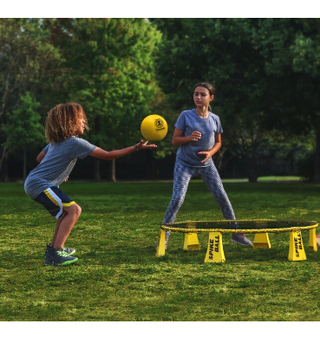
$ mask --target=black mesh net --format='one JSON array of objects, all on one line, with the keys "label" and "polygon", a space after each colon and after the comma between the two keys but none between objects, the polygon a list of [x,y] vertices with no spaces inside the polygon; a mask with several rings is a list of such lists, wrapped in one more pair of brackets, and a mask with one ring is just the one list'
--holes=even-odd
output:
[{"label": "black mesh net", "polygon": [[211,230],[212,229],[232,230],[236,229],[243,230],[279,230],[283,229],[284,230],[298,228],[304,229],[313,228],[319,224],[315,221],[288,220],[246,220],[242,221],[240,220],[234,221],[226,220],[224,221],[196,221],[180,222],[164,224],[163,226],[168,228],[189,229]]}]

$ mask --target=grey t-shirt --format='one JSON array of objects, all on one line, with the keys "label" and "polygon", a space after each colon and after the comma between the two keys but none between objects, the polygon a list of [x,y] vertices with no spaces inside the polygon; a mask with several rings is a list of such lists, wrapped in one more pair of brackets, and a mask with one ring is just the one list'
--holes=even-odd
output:
[{"label": "grey t-shirt", "polygon": [[213,163],[212,157],[204,163],[201,163],[205,156],[197,154],[200,151],[207,151],[213,148],[215,144],[215,136],[224,133],[218,116],[210,112],[208,118],[200,118],[197,114],[195,109],[191,110],[186,110],[181,113],[175,125],[179,130],[183,131],[183,136],[188,136],[194,131],[199,131],[202,135],[200,140],[192,142],[179,146],[177,153],[177,161],[178,161],[187,166],[196,167],[207,167]]},{"label": "grey t-shirt", "polygon": [[48,144],[43,150],[46,154],[39,165],[30,172],[24,184],[24,188],[27,195],[34,199],[42,192],[48,188],[54,186],[58,186],[65,181],[71,172],[78,158],[83,159],[93,152],[96,146],[83,139],[73,136],[59,143]]}]

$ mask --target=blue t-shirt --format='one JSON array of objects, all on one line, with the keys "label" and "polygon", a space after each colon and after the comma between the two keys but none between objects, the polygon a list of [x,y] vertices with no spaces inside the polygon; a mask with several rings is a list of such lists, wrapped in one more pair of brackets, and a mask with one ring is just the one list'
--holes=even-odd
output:
[{"label": "blue t-shirt", "polygon": [[182,131],[183,131],[183,136],[188,136],[194,131],[199,131],[202,135],[200,140],[192,142],[179,146],[177,153],[177,161],[187,166],[196,167],[207,167],[213,163],[212,157],[204,163],[200,163],[205,157],[197,152],[211,150],[215,144],[215,136],[224,133],[218,116],[210,112],[208,118],[200,118],[197,114],[195,109],[183,111],[178,118],[175,127]]},{"label": "blue t-shirt", "polygon": [[27,195],[34,199],[41,193],[48,188],[54,186],[58,186],[65,181],[71,172],[78,158],[83,159],[93,152],[96,146],[83,139],[73,136],[72,137],[61,142],[48,144],[43,150],[46,154],[39,165],[30,172],[24,184],[24,188]]}]

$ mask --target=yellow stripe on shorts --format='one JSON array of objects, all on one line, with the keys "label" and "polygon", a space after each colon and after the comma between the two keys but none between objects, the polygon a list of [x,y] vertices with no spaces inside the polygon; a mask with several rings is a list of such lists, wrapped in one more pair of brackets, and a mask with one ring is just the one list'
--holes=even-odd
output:
[{"label": "yellow stripe on shorts", "polygon": [[69,207],[77,203],[74,202],[76,201],[72,201],[69,203],[62,203],[63,207]]},{"label": "yellow stripe on shorts", "polygon": [[49,189],[45,190],[44,192],[47,196],[56,206],[60,207],[60,206],[59,202],[55,199],[53,195],[55,194]]}]

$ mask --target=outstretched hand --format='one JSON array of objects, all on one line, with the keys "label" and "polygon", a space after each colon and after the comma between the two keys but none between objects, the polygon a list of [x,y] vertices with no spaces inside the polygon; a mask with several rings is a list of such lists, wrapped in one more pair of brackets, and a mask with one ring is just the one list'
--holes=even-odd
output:
[{"label": "outstretched hand", "polygon": [[144,149],[148,149],[157,148],[157,145],[153,144],[148,144],[149,141],[145,141],[141,140],[136,144],[136,148],[139,150]]}]

